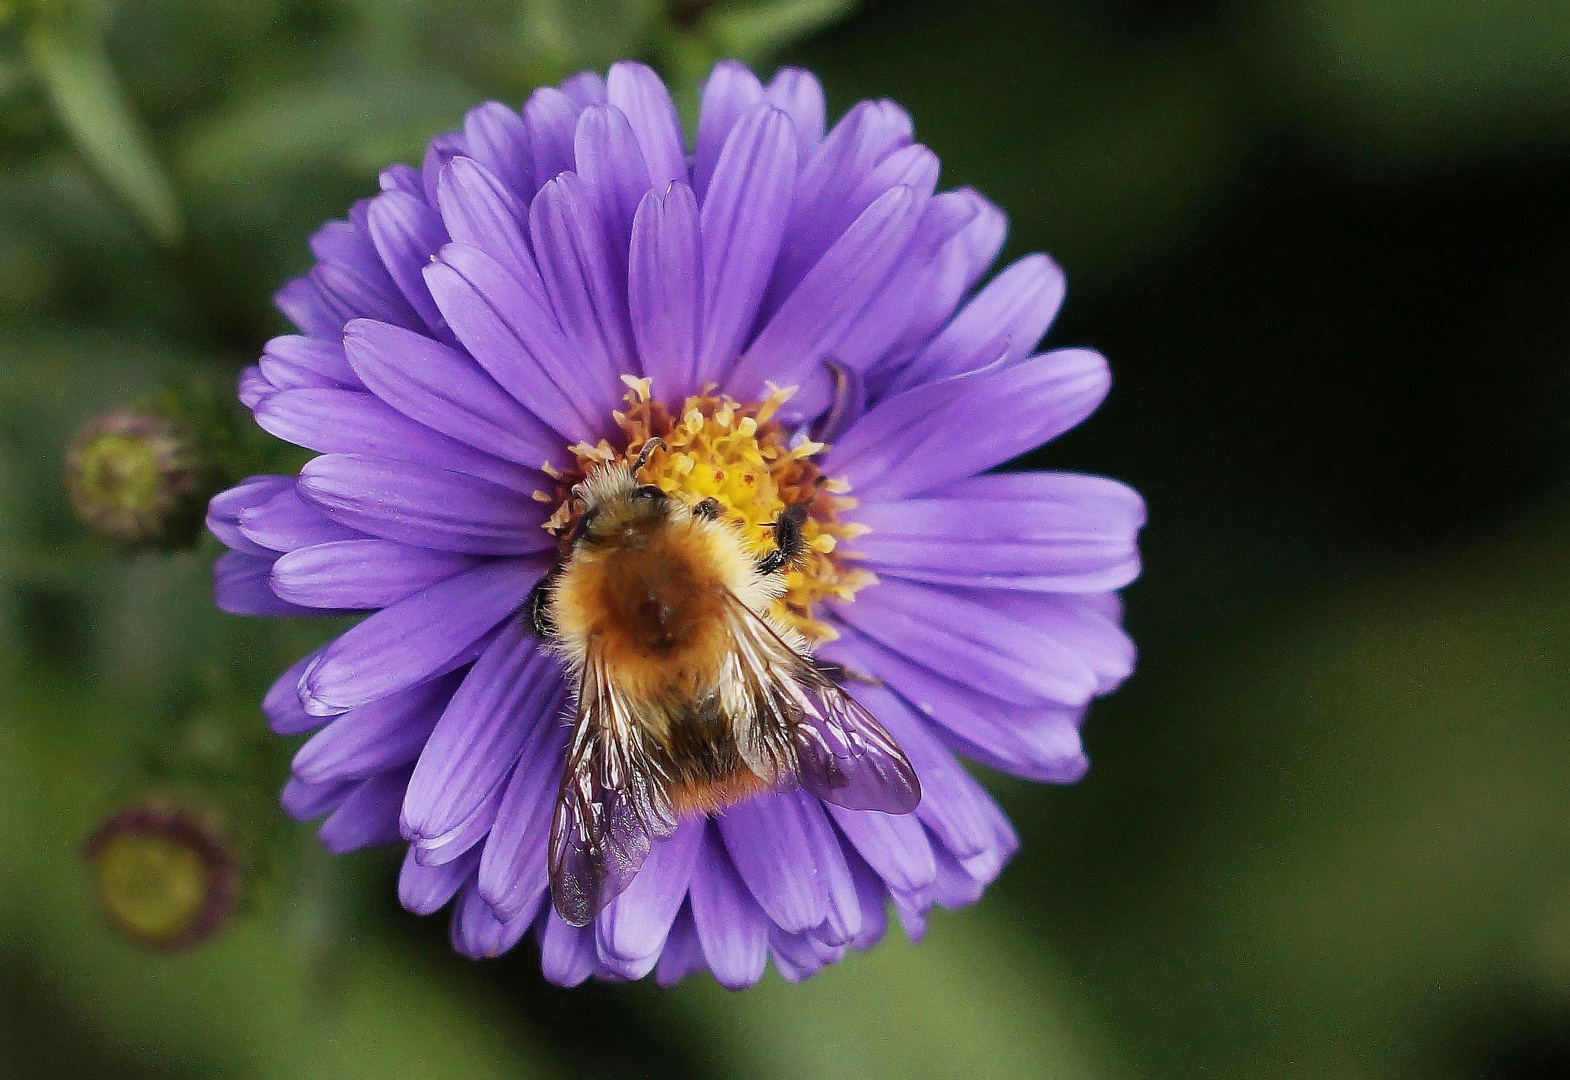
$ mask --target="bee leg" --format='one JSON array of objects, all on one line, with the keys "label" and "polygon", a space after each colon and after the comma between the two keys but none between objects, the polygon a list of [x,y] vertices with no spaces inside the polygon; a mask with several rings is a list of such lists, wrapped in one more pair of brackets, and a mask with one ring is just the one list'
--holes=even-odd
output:
[{"label": "bee leg", "polygon": [[882,686],[884,681],[876,677],[862,673],[837,662],[814,659],[812,664],[820,674],[837,684],[842,685],[847,682],[854,682],[872,686]]},{"label": "bee leg", "polygon": [[723,508],[717,499],[710,497],[703,499],[693,506],[692,512],[695,516],[707,520],[715,520],[721,515]]},{"label": "bee leg", "polygon": [[758,562],[758,572],[765,575],[772,574],[784,569],[800,554],[803,548],[802,526],[807,516],[807,507],[801,503],[786,507],[774,524],[776,548]]},{"label": "bee leg", "polygon": [[553,569],[541,578],[532,589],[526,603],[526,609],[531,627],[537,636],[544,638],[553,637],[556,628],[550,617],[549,608],[550,594],[557,576],[557,571]]}]

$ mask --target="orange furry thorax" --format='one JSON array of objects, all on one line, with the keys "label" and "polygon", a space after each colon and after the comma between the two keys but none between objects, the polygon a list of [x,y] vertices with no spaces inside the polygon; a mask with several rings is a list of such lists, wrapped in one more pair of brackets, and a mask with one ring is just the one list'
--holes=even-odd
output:
[{"label": "orange furry thorax", "polygon": [[615,524],[598,543],[582,545],[565,566],[553,597],[553,621],[566,644],[594,652],[623,693],[635,699],[694,697],[716,682],[731,643],[724,618],[727,565],[733,561],[714,549],[723,543],[723,533],[707,523],[685,516],[681,520],[650,523],[634,520]]}]

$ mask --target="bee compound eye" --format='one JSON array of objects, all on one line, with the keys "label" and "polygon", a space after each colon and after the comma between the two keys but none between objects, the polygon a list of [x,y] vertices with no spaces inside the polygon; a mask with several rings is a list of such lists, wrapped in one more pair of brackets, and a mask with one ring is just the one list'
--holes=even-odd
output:
[{"label": "bee compound eye", "polygon": [[584,511],[572,525],[566,538],[569,543],[574,543],[583,538],[592,525],[599,512],[599,507],[590,507]]},{"label": "bee compound eye", "polygon": [[654,485],[641,485],[632,492],[632,498],[651,502],[664,500],[666,496],[662,489]]}]

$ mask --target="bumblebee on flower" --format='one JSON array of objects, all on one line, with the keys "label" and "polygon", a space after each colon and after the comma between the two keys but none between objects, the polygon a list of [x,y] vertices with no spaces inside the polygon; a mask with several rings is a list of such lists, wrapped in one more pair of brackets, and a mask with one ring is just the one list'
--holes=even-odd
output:
[{"label": "bumblebee on flower", "polygon": [[954,754],[1036,780],[1071,782],[1086,768],[1077,728],[1090,699],[1115,687],[1133,666],[1114,591],[1135,577],[1142,502],[1123,484],[1075,474],[986,472],[1084,420],[1108,390],[1106,362],[1086,349],[1032,353],[1062,301],[1062,275],[1044,255],[1024,258],[976,289],[1003,244],[1004,216],[973,191],[936,192],[938,164],[892,102],[862,102],[826,133],[822,90],[809,73],[786,69],[765,86],[740,64],[719,64],[705,86],[696,142],[689,156],[666,88],[640,64],[538,90],[520,112],[490,102],[432,145],[421,168],[388,168],[379,193],[313,237],[317,266],[278,295],[300,333],[273,340],[240,389],[262,428],[319,454],[295,477],[255,477],[214,499],[208,523],[231,549],[216,568],[219,605],[241,614],[375,613],[283,675],[263,704],[278,733],[315,732],[298,753],[283,802],[297,817],[327,816],[321,836],[333,850],[407,841],[399,896],[417,913],[454,903],[453,945],[469,956],[497,955],[534,930],[547,977],[561,983],[709,970],[727,987],[751,984],[771,960],[786,978],[802,978],[883,936],[890,908],[916,937],[931,906],[973,902],[1017,847],[1011,827]]}]

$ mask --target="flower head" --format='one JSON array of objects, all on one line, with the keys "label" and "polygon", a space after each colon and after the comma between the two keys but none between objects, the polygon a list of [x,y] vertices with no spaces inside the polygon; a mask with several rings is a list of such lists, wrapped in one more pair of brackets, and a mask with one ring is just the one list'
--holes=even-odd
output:
[{"label": "flower head", "polygon": [[[1078,729],[1088,703],[1128,675],[1134,658],[1114,592],[1137,576],[1141,499],[1113,480],[1063,473],[989,473],[1085,419],[1109,389],[1106,362],[1090,350],[1034,351],[1063,298],[1063,276],[1045,255],[1026,256],[977,289],[1004,242],[1004,215],[972,190],[935,192],[939,164],[892,102],[861,102],[826,133],[822,88],[808,72],[784,69],[766,87],[742,65],[721,63],[706,82],[695,147],[688,154],[667,90],[648,68],[627,63],[535,92],[520,113],[490,102],[431,145],[420,170],[397,165],[382,173],[382,191],[313,237],[316,266],[277,297],[301,333],[275,339],[240,387],[262,428],[320,454],[297,477],[257,476],[212,500],[209,526],[232,549],[216,567],[219,605],[245,614],[375,613],[282,676],[263,704],[277,733],[317,732],[299,751],[282,801],[298,818],[328,816],[320,835],[332,850],[407,841],[399,896],[416,913],[454,904],[452,942],[467,956],[497,955],[533,929],[553,982],[710,972],[727,987],[754,983],[771,959],[786,978],[802,978],[883,935],[889,908],[917,936],[930,908],[974,902],[1018,846],[1009,823],[955,754],[1037,781],[1072,782],[1086,770]],[[896,740],[920,779],[921,804],[906,816],[843,808],[785,783],[683,819],[588,926],[570,925],[549,901],[546,852],[571,732],[567,668],[530,627],[529,598],[573,525],[575,484],[599,465],[642,453],[639,481],[718,515],[761,557],[784,507],[805,506],[801,549],[769,614],[847,674],[844,686]]]},{"label": "flower head", "polygon": [[91,869],[101,911],[106,921],[125,938],[154,951],[175,951],[191,947],[213,935],[233,912],[238,898],[238,864],[232,839],[213,813],[169,798],[146,798],[117,812],[100,824],[87,841],[85,851]]},{"label": "flower head", "polygon": [[101,536],[128,547],[186,543],[199,534],[202,507],[218,483],[211,483],[212,465],[188,425],[159,413],[118,408],[94,418],[77,433],[66,455],[65,486],[73,509],[79,520]]}]

